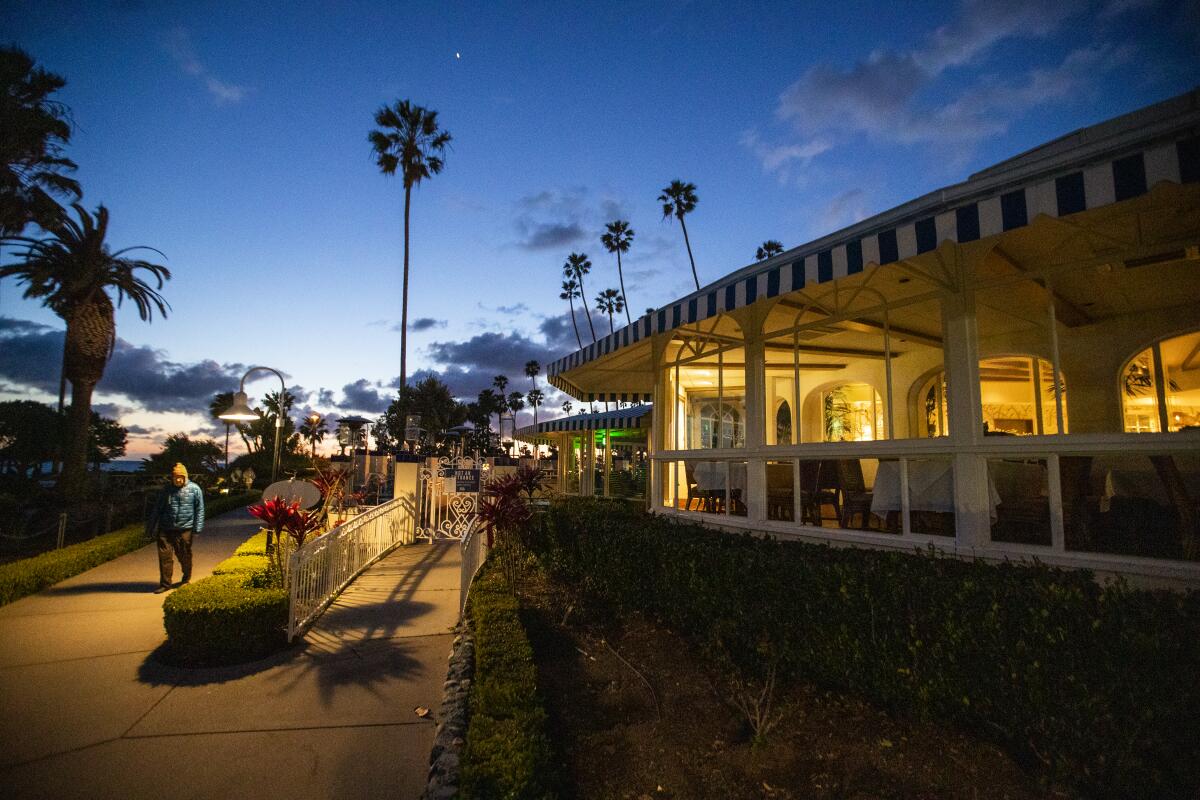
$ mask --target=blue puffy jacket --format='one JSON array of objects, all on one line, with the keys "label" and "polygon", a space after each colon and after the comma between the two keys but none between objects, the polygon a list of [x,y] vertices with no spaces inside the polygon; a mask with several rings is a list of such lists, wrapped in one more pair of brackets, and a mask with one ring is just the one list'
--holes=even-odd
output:
[{"label": "blue puffy jacket", "polygon": [[189,481],[182,487],[169,486],[159,497],[157,511],[157,522],[162,529],[190,529],[199,534],[204,526],[204,507],[203,492],[199,486],[193,482]]}]

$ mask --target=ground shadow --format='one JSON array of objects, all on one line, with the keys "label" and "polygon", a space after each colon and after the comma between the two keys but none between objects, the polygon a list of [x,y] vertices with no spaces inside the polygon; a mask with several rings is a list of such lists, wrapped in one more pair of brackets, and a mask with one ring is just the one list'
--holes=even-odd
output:
[{"label": "ground shadow", "polygon": [[121,594],[134,593],[143,593],[150,594],[159,585],[157,581],[127,581],[117,582],[113,581],[51,587],[42,592],[45,596],[77,595],[95,593],[117,593]]}]

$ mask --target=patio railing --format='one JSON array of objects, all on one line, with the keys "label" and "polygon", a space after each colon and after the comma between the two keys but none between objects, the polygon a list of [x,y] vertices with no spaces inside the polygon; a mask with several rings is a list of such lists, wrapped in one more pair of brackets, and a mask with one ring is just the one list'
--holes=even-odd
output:
[{"label": "patio railing", "polygon": [[464,612],[470,587],[476,574],[483,564],[487,557],[486,532],[476,519],[466,533],[461,542],[460,612],[460,620]]},{"label": "patio railing", "polygon": [[355,516],[327,533],[309,541],[288,555],[286,582],[289,594],[288,637],[290,641],[307,629],[347,585],[372,564],[397,546],[414,541],[414,510],[410,499],[401,497]]}]

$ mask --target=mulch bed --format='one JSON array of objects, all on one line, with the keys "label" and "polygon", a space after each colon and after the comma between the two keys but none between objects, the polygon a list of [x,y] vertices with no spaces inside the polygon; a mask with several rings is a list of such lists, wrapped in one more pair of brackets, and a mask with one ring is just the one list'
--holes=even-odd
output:
[{"label": "mulch bed", "polygon": [[752,747],[752,731],[744,716],[728,702],[728,690],[692,648],[675,634],[640,616],[617,621],[580,619],[572,614],[563,625],[564,608],[552,590],[533,576],[522,593],[523,615],[538,661],[539,687],[546,700],[551,735],[561,759],[567,798],[684,798],[729,800],[736,798],[964,798],[979,799],[1069,797],[1065,792],[1041,786],[999,748],[949,727],[891,716],[852,694],[805,685],[782,688],[775,694],[781,720],[764,742]]}]

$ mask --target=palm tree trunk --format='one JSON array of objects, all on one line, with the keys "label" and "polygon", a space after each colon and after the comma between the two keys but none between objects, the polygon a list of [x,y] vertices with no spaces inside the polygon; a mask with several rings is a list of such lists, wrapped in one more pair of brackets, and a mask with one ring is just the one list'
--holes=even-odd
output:
[{"label": "palm tree trunk", "polygon": [[569,303],[571,311],[571,318],[578,345],[581,350],[583,349],[582,343],[579,331],[573,309],[573,300],[569,298]]},{"label": "palm tree trunk", "polygon": [[72,395],[68,418],[66,441],[64,445],[63,464],[59,487],[65,499],[72,503],[81,501],[86,493],[87,471],[86,473],[89,426],[91,413],[91,398],[96,383],[82,381],[72,383]]},{"label": "palm tree trunk", "polygon": [[692,252],[690,246],[690,241],[686,229],[683,216],[678,216],[685,239],[685,245],[687,249],[695,283],[696,289],[699,290],[700,286]]},{"label": "palm tree trunk", "polygon": [[226,431],[224,461],[224,468],[228,471],[229,463],[228,457],[229,451],[230,425],[227,421],[225,424]]},{"label": "palm tree trunk", "polygon": [[619,280],[621,289],[622,300],[624,304],[627,317],[627,324],[632,325],[629,309],[629,306],[624,285],[623,278],[622,260],[620,250],[617,250]]},{"label": "palm tree trunk", "polygon": [[411,186],[406,184],[405,191],[404,225],[403,281],[402,294],[401,362],[399,384],[401,419],[406,421],[405,395],[406,371],[407,322],[408,308],[410,218],[411,192]]},{"label": "palm tree trunk", "polygon": [[580,295],[583,302],[583,309],[585,313],[594,343],[598,340],[597,339],[591,317],[590,310],[587,305],[587,295],[584,286],[582,273],[579,273]]},{"label": "palm tree trunk", "polygon": [[613,317],[611,309],[608,314],[610,322],[610,334],[615,332]]}]

